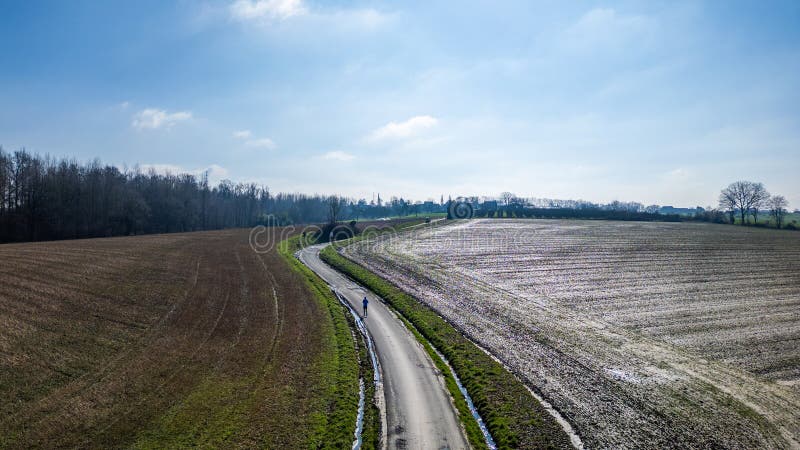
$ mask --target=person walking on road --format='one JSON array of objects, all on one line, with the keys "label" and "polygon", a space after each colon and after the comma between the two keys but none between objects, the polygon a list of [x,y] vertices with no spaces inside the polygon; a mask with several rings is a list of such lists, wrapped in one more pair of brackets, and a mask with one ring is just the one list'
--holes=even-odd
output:
[{"label": "person walking on road", "polygon": [[362,302],[363,308],[363,316],[366,317],[367,317],[367,312],[369,300],[365,296]]}]

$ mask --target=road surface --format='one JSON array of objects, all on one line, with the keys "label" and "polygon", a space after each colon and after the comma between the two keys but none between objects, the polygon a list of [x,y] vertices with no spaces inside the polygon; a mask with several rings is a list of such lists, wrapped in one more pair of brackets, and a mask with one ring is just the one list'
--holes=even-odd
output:
[{"label": "road surface", "polygon": [[382,372],[386,412],[387,429],[386,448],[393,449],[461,449],[470,448],[463,431],[449,393],[439,372],[421,345],[399,319],[375,295],[356,284],[323,262],[319,257],[319,251],[328,244],[307,247],[299,253],[299,259],[347,299],[356,311],[361,312],[362,299],[366,296],[369,301],[368,318],[364,321],[373,339]]}]

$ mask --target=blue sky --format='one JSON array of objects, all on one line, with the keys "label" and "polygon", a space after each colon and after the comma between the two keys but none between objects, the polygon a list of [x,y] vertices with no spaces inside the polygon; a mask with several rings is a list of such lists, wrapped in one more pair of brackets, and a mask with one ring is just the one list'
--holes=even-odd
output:
[{"label": "blue sky", "polygon": [[213,178],[261,182],[276,191],[338,193],[371,199],[373,192],[422,200],[450,195],[493,195],[509,190],[525,197],[578,198],[595,201],[627,200],[687,206],[715,204],[719,190],[736,179],[762,180],[771,192],[785,195],[794,209],[800,202],[800,2],[678,1],[565,2],[551,1],[382,2],[378,1],[235,0],[212,2],[177,1],[97,2],[0,2],[0,143],[7,151],[25,147],[32,152],[131,166],[194,172],[210,169]]}]

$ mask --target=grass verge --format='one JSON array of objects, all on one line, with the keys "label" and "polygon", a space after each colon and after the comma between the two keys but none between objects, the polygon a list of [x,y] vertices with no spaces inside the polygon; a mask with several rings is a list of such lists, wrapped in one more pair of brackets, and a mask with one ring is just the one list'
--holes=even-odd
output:
[{"label": "grass verge", "polygon": [[[374,292],[401,314],[412,330],[431,353],[430,344],[439,350],[448,360],[462,381],[499,448],[572,448],[569,437],[555,420],[531,394],[520,380],[463,335],[434,311],[404,292],[400,288],[378,276],[364,267],[341,255],[330,245],[321,252],[321,258],[327,263]],[[465,402],[453,380],[448,382],[448,387],[455,398]],[[474,441],[474,431],[467,427],[470,442]],[[445,366],[442,373],[448,373]],[[473,418],[467,410],[467,417]],[[442,361],[433,356],[434,361]],[[464,415],[459,405],[459,412]]]},{"label": "grass verge", "polygon": [[[350,448],[353,442],[355,425],[358,410],[359,390],[359,377],[364,378],[366,399],[373,399],[375,391],[372,370],[363,340],[355,337],[354,331],[355,325],[352,317],[348,314],[325,282],[293,256],[301,244],[301,237],[297,236],[280,242],[278,251],[293,270],[303,276],[307,286],[318,301],[327,307],[333,324],[336,343],[336,351],[329,355],[326,367],[328,375],[327,398],[329,402],[319,418],[318,426],[309,445],[310,448]],[[368,401],[365,407],[362,440],[362,448],[367,449],[379,448],[380,418],[373,401]]]}]

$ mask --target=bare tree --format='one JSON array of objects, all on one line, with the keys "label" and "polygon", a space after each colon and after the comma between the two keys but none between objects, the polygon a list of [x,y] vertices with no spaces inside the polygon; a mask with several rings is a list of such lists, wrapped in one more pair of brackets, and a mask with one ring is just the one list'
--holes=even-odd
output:
[{"label": "bare tree", "polygon": [[510,192],[504,192],[500,194],[500,196],[502,201],[507,207],[516,197],[516,195]]},{"label": "bare tree", "polygon": [[328,198],[328,221],[331,225],[337,223],[342,209],[345,203],[345,199],[341,198],[337,196],[333,195]]},{"label": "bare tree", "polygon": [[753,204],[750,210],[751,215],[753,216],[754,224],[758,224],[758,216],[760,208],[766,207],[771,195],[769,194],[761,183],[757,183],[753,185],[752,197],[753,199]]},{"label": "bare tree", "polygon": [[208,220],[208,208],[209,186],[208,179],[209,173],[208,169],[202,173],[200,182],[199,186],[201,195],[200,204],[200,213],[202,228],[205,229],[207,228]]},{"label": "bare tree", "polygon": [[0,215],[4,214],[10,193],[11,169],[11,161],[4,151],[2,147],[0,147]]},{"label": "bare tree", "polygon": [[779,195],[771,197],[768,202],[768,205],[770,209],[770,214],[775,220],[777,228],[782,228],[782,223],[787,212],[788,203],[784,196]]},{"label": "bare tree", "polygon": [[735,218],[737,207],[736,197],[730,187],[723,190],[720,194],[719,201],[719,205],[720,209],[726,211],[729,216],[730,223],[733,224],[735,223]]},{"label": "bare tree", "polygon": [[738,212],[741,219],[741,225],[746,225],[747,214],[753,214],[753,210],[756,209],[755,216],[757,219],[757,210],[769,196],[762,183],[758,183],[747,181],[738,181],[731,184],[720,193],[720,207],[727,210],[733,218],[733,212]]}]

